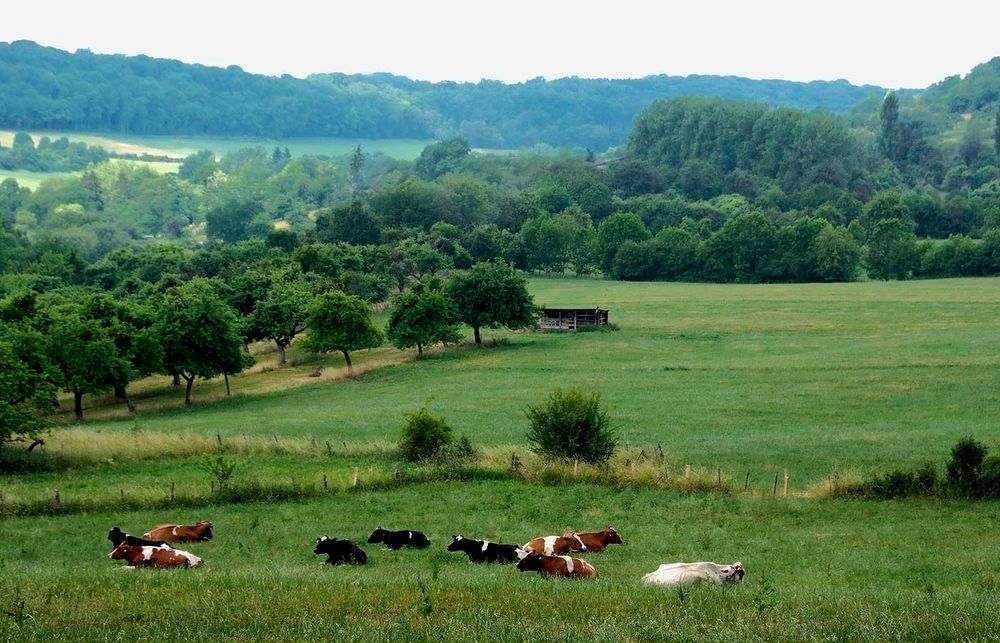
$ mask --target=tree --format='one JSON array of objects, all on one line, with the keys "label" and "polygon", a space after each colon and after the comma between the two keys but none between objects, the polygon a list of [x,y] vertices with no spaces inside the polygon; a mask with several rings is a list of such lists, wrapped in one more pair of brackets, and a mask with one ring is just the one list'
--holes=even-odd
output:
[{"label": "tree", "polygon": [[869,235],[865,263],[870,277],[877,279],[908,279],[919,265],[919,255],[912,221],[893,218],[877,221]]},{"label": "tree", "polygon": [[611,274],[615,256],[622,245],[627,241],[639,243],[649,238],[650,234],[638,214],[631,213],[616,213],[603,221],[597,229],[597,243],[601,270],[606,274]]},{"label": "tree", "polygon": [[200,185],[206,185],[211,178],[219,169],[215,154],[210,150],[202,150],[185,158],[182,162],[178,169],[178,177]]},{"label": "tree", "polygon": [[353,152],[350,164],[350,170],[352,194],[352,199],[357,200],[364,188],[364,157],[360,143]]},{"label": "tree", "polygon": [[387,334],[393,345],[400,349],[417,346],[418,354],[422,355],[423,347],[438,342],[458,342],[460,338],[458,330],[454,323],[455,313],[455,305],[444,291],[440,282],[434,278],[425,283],[416,281],[410,289],[393,297],[392,302],[393,307],[389,318]]},{"label": "tree", "polygon": [[383,340],[382,332],[372,323],[370,306],[360,298],[340,291],[329,291],[315,298],[308,307],[306,324],[308,332],[302,343],[306,350],[317,353],[339,351],[343,354],[348,370],[352,371],[351,351],[380,347]]},{"label": "tree", "polygon": [[881,126],[879,138],[879,149],[888,160],[896,161],[900,160],[900,130],[898,97],[894,91],[889,91],[883,101],[880,112],[880,118]]},{"label": "tree", "polygon": [[316,233],[318,241],[327,242],[344,242],[356,245],[377,244],[381,242],[381,232],[378,223],[366,204],[356,200],[349,205],[326,209],[317,214],[316,221]]},{"label": "tree", "polygon": [[313,298],[313,293],[308,283],[298,273],[297,277],[283,275],[274,277],[264,297],[256,301],[248,322],[252,336],[273,340],[277,348],[279,368],[287,365],[286,349],[294,338],[305,330],[307,309]]},{"label": "tree", "polygon": [[1000,108],[998,108],[995,116],[994,131],[994,153],[997,164],[1000,164]]},{"label": "tree", "polygon": [[827,225],[816,237],[810,249],[810,254],[815,267],[816,275],[821,281],[849,281],[853,280],[857,271],[862,253],[861,248],[850,233],[844,228]]},{"label": "tree", "polygon": [[471,149],[467,141],[461,137],[456,137],[442,141],[426,146],[416,161],[414,168],[418,176],[426,180],[433,180],[445,174],[456,171],[470,154]]},{"label": "tree", "polygon": [[473,328],[475,343],[480,346],[482,342],[480,331],[481,327],[496,328],[503,327],[514,329],[533,327],[537,324],[537,313],[531,296],[528,292],[526,279],[511,267],[499,262],[484,262],[474,265],[471,270],[454,274],[447,285],[447,290],[456,306],[457,319]]},{"label": "tree", "polygon": [[230,200],[210,210],[205,216],[206,226],[206,233],[209,238],[231,244],[256,236],[262,237],[266,235],[272,227],[266,219],[266,214],[262,219],[263,211],[259,204],[246,200]]},{"label": "tree", "polygon": [[169,374],[177,374],[186,381],[185,404],[192,404],[191,393],[195,377],[206,379],[222,374],[226,376],[228,393],[228,374],[240,372],[253,361],[243,353],[238,321],[235,312],[221,300],[209,282],[204,279],[194,279],[188,283],[169,289],[161,302],[155,328],[163,350],[165,371]]},{"label": "tree", "polygon": [[18,344],[27,347],[44,339],[36,334],[26,342],[20,342],[13,336],[14,328],[0,329],[0,363],[0,451],[6,442],[23,439],[34,439],[50,425],[41,415],[56,407],[56,387],[42,361],[29,359],[17,348]]}]

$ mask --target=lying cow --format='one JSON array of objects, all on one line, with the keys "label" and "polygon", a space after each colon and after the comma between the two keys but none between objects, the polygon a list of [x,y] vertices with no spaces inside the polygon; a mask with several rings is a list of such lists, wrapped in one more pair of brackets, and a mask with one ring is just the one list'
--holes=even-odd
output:
[{"label": "lying cow", "polygon": [[346,539],[331,538],[325,535],[317,539],[314,554],[320,555],[325,554],[327,555],[326,563],[333,565],[339,565],[345,563],[349,563],[363,565],[367,563],[367,557],[364,551],[359,548],[354,542]]},{"label": "lying cow", "polygon": [[143,534],[143,538],[155,540],[164,540],[172,542],[181,541],[188,541],[192,542],[201,541],[207,541],[213,539],[213,523],[209,521],[201,521],[193,525],[161,525],[156,527],[149,532]]},{"label": "lying cow", "polygon": [[384,543],[390,549],[394,550],[406,546],[416,548],[425,548],[430,546],[431,542],[423,533],[418,531],[402,530],[392,531],[384,529],[380,525],[372,533],[367,541],[369,544]]},{"label": "lying cow", "polygon": [[595,578],[598,574],[597,570],[589,563],[584,560],[567,556],[550,556],[527,550],[518,550],[519,560],[516,567],[521,571],[535,571],[545,575],[578,578]]},{"label": "lying cow", "polygon": [[149,540],[128,534],[122,531],[119,527],[115,526],[108,533],[108,538],[116,548],[123,542],[136,546],[172,547],[167,541],[161,540]]},{"label": "lying cow", "polygon": [[604,530],[599,532],[575,533],[567,533],[563,537],[574,537],[581,542],[585,546],[581,549],[576,546],[572,547],[570,551],[585,551],[593,553],[601,552],[610,544],[621,544],[623,541],[615,529],[609,527]]},{"label": "lying cow", "polygon": [[548,536],[535,538],[524,545],[523,549],[550,556],[561,556],[573,551],[588,551],[588,547],[577,534],[572,533],[564,536]]},{"label": "lying cow", "polygon": [[202,559],[187,552],[169,547],[141,546],[134,546],[123,541],[109,554],[109,558],[116,560],[125,560],[130,567],[148,566],[153,567],[195,567],[204,564]]},{"label": "lying cow", "polygon": [[453,536],[453,540],[447,547],[447,551],[463,551],[471,562],[511,563],[517,560],[518,546],[510,544],[499,544],[484,540],[467,539],[460,535]]},{"label": "lying cow", "polygon": [[643,582],[648,585],[673,586],[694,584],[704,582],[716,583],[721,584],[725,582],[742,582],[745,574],[744,568],[739,561],[731,565],[723,566],[712,562],[682,563],[661,564],[657,570],[643,576]]}]

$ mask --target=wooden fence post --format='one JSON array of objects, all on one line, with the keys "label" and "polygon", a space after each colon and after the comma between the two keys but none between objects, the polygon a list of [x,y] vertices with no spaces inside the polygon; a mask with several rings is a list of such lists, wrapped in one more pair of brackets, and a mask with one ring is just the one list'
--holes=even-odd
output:
[{"label": "wooden fence post", "polygon": [[214,495],[215,493],[215,482],[213,481],[211,481],[211,494]]},{"label": "wooden fence post", "polygon": [[173,504],[175,497],[175,483],[172,481],[170,485],[170,499]]},{"label": "wooden fence post", "polygon": [[721,467],[720,467],[718,468],[717,469],[717,485],[720,489],[722,488],[721,473]]},{"label": "wooden fence post", "polygon": [[750,471],[748,470],[746,474],[744,489],[745,493],[748,489],[748,485],[750,476]]},{"label": "wooden fence post", "polygon": [[60,493],[58,489],[54,489],[54,500],[55,504],[57,507],[59,506],[61,501],[60,497]]},{"label": "wooden fence post", "polygon": [[352,486],[355,487],[358,485],[359,477],[359,472],[358,467],[355,467],[354,473],[353,482]]},{"label": "wooden fence post", "polygon": [[775,476],[773,489],[772,492],[772,496],[776,496],[776,492],[778,483],[779,473],[781,472],[776,472]]},{"label": "wooden fence post", "polygon": [[124,489],[122,488],[120,488],[120,496],[123,501],[124,501]]},{"label": "wooden fence post", "polygon": [[324,492],[328,490],[328,482],[327,475],[323,473],[322,479]]},{"label": "wooden fence post", "polygon": [[789,474],[787,468],[784,471],[784,478],[783,497],[787,497],[788,493]]},{"label": "wooden fence post", "polygon": [[332,448],[329,441],[325,441],[326,447],[326,449],[328,457],[332,457],[333,453]]}]

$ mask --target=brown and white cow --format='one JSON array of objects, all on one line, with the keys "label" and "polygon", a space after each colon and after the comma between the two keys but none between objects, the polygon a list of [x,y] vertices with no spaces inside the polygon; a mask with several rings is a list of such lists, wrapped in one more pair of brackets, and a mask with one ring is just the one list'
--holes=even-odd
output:
[{"label": "brown and white cow", "polygon": [[661,564],[657,570],[643,576],[643,582],[648,585],[673,586],[694,584],[704,582],[721,584],[727,582],[742,582],[745,574],[744,568],[740,562],[725,566],[710,562]]},{"label": "brown and white cow", "polygon": [[163,540],[171,542],[182,541],[205,541],[213,539],[213,523],[209,521],[201,521],[193,525],[161,525],[144,534],[143,538],[155,540]]},{"label": "brown and white cow", "polygon": [[561,556],[573,551],[587,551],[588,547],[580,538],[577,534],[568,534],[564,536],[552,536],[538,537],[525,544],[522,549],[550,556]]},{"label": "brown and white cow", "polygon": [[143,546],[133,546],[123,541],[109,554],[109,558],[116,560],[125,560],[130,567],[146,566],[157,567],[195,567],[204,564],[202,559],[187,552],[167,547]]},{"label": "brown and white cow", "polygon": [[581,549],[574,545],[571,549],[573,551],[585,551],[593,553],[601,552],[610,544],[620,544],[623,542],[621,538],[614,528],[609,527],[604,530],[599,532],[573,533],[564,534],[564,537],[576,537],[585,547]]},{"label": "brown and white cow", "polygon": [[536,571],[541,574],[574,578],[595,578],[598,574],[597,570],[589,563],[584,560],[567,556],[548,556],[533,551],[519,550],[518,555],[520,559],[517,563],[517,568],[521,571]]}]

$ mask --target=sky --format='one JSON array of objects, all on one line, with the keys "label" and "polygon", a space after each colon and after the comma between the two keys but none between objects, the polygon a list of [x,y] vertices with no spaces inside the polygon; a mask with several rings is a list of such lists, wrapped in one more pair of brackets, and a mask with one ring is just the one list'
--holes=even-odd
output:
[{"label": "sky", "polygon": [[65,50],[89,49],[95,53],[140,54],[214,66],[238,65],[248,72],[303,77],[312,73],[338,72],[353,73],[388,72],[422,80],[478,81],[483,78],[515,83],[537,77],[635,78],[655,74],[711,74],[804,81],[846,79],[855,84],[921,88],[1000,55],[1000,40],[994,36],[1000,15],[1000,2],[993,0],[935,2],[931,10],[916,2],[842,0],[821,2],[810,0],[689,0],[679,3],[656,0],[539,0],[463,1],[449,0],[344,0],[271,2],[215,0],[174,0],[164,3],[106,0],[79,2],[34,0],[5,6],[0,27],[0,41],[29,40]]}]

